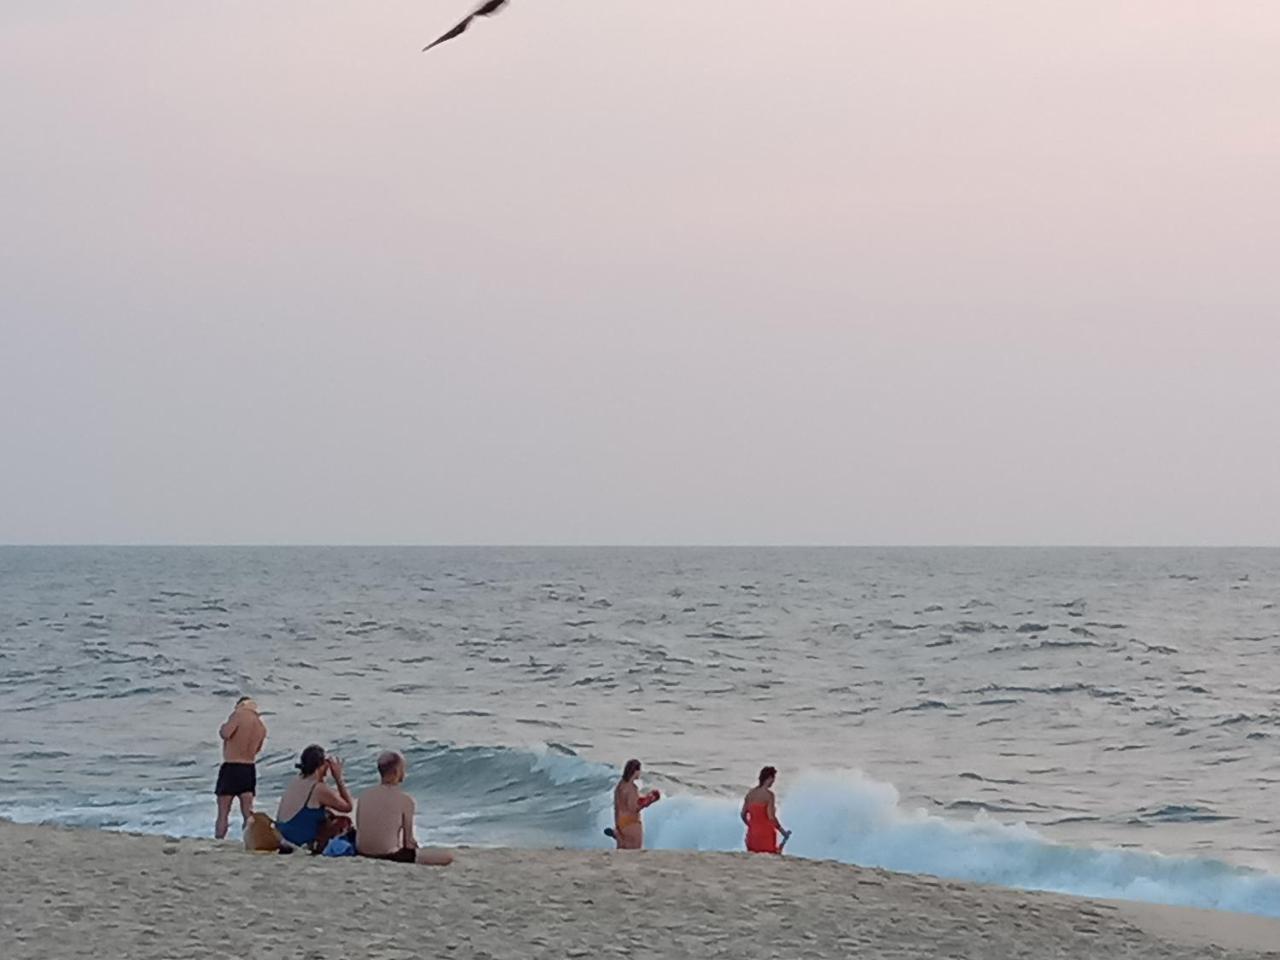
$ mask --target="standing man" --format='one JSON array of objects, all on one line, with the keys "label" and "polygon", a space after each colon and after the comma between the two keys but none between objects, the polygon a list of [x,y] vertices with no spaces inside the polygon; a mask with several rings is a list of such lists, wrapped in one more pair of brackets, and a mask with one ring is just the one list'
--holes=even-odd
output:
[{"label": "standing man", "polygon": [[614,806],[615,824],[612,831],[605,831],[615,840],[617,849],[643,849],[643,828],[641,818],[641,811],[659,800],[661,794],[655,789],[641,796],[636,781],[641,770],[641,762],[637,759],[631,759],[625,764],[622,776],[614,791]]},{"label": "standing man", "polygon": [[363,792],[357,799],[356,820],[356,849],[360,856],[397,862],[447,867],[453,860],[453,855],[445,850],[419,847],[415,834],[416,803],[402,788],[406,773],[406,762],[401,754],[388,751],[379,755],[376,761],[381,783]]},{"label": "standing man", "polygon": [[222,746],[223,762],[220,768],[215,789],[218,810],[215,831],[216,839],[225,839],[233,799],[238,798],[243,819],[246,823],[252,814],[256,788],[256,758],[266,739],[267,729],[259,714],[257,703],[245,695],[238,700],[229,718],[219,729]]}]

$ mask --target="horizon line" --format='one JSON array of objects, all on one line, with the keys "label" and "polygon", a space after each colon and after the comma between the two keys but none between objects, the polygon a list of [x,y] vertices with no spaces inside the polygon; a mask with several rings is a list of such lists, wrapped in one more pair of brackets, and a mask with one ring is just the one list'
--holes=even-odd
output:
[{"label": "horizon line", "polygon": [[333,542],[311,541],[281,542],[173,542],[151,541],[114,542],[0,542],[0,549],[12,548],[69,549],[79,548],[128,549],[439,549],[689,549],[886,549],[985,550],[1008,549],[1119,550],[1265,550],[1280,549],[1280,544],[1256,543],[1178,543],[1174,544],[1124,543],[869,543],[739,542],[722,543],[700,542],[670,543],[580,542],[547,543],[541,542],[453,542],[443,543],[405,542]]}]

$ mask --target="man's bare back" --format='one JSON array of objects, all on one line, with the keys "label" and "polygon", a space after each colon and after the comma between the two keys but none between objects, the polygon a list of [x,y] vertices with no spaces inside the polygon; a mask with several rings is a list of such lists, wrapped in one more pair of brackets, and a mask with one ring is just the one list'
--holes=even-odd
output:
[{"label": "man's bare back", "polygon": [[377,762],[381,783],[363,792],[358,798],[356,813],[356,848],[361,856],[434,866],[448,866],[453,860],[453,855],[447,850],[419,847],[414,828],[416,802],[401,788],[407,769],[404,757],[397,752],[389,751],[380,755]]},{"label": "man's bare back", "polygon": [[255,761],[267,737],[267,729],[261,718],[255,701],[248,697],[241,697],[231,714],[219,729],[223,760],[215,787],[218,810],[215,825],[215,837],[222,840],[228,832],[230,811],[234,800],[239,799],[242,816],[246,826],[252,813],[257,783]]},{"label": "man's bare back", "polygon": [[223,762],[254,764],[267,736],[267,729],[259,714],[255,703],[251,700],[244,700],[233,712],[220,729]]},{"label": "man's bare back", "polygon": [[414,832],[415,801],[396,784],[382,783],[362,792],[358,797],[356,820],[357,846],[360,853],[369,856],[387,856],[408,848],[416,849],[418,845]]}]

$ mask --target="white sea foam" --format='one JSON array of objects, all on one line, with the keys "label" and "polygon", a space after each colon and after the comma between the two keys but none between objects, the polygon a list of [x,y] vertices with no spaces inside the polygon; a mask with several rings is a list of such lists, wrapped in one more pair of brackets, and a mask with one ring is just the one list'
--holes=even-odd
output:
[{"label": "white sea foam", "polygon": [[[1137,850],[1055,843],[1023,824],[1000,822],[982,814],[973,820],[952,819],[902,805],[897,788],[856,771],[812,771],[789,778],[780,795],[779,819],[794,832],[786,854],[1004,886],[1280,916],[1280,875],[1204,858],[1173,857]],[[556,748],[454,747],[440,744],[424,748],[415,762],[442,775],[433,786],[431,779],[411,785],[430,814],[419,827],[426,839],[485,844],[608,846],[601,830],[610,820],[610,768]],[[145,790],[138,793],[71,802],[44,796],[36,802],[0,804],[0,813],[12,819],[180,835],[209,835],[213,811],[212,796],[169,790]],[[670,849],[737,851],[744,847],[739,800],[677,786],[645,814],[647,847]]]},{"label": "white sea foam", "polygon": [[[1280,916],[1280,876],[1209,860],[1114,848],[1064,845],[1052,842],[1025,825],[1001,823],[991,819],[956,820],[902,807],[897,789],[856,772],[810,772],[794,778],[780,797],[779,818],[794,834],[786,849],[787,854],[1014,887]],[[737,799],[686,794],[670,796],[646,812],[646,842],[651,847],[708,850],[741,850],[744,843]]]}]

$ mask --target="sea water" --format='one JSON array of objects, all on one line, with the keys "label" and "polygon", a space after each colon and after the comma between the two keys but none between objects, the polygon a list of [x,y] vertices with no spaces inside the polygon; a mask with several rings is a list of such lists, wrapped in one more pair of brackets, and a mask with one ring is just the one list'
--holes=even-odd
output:
[{"label": "sea water", "polygon": [[741,849],[740,797],[764,763],[779,766],[780,818],[795,833],[787,853],[1029,888],[1280,914],[1280,550],[1003,549],[64,548],[0,547],[0,817],[198,836],[211,833],[219,727],[238,695],[255,696],[271,732],[260,765],[260,803],[271,810],[303,745],[316,741],[345,757],[354,787],[374,781],[373,756],[387,747],[406,753],[423,836],[436,843],[604,847],[611,786],[623,761],[635,755],[666,798],[646,813],[647,843],[668,848]]}]

